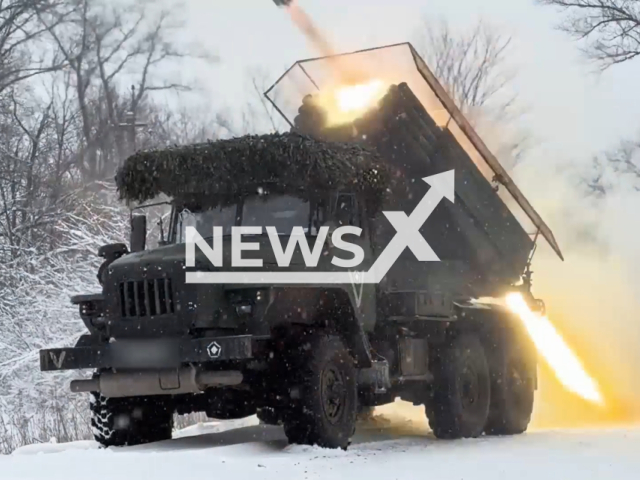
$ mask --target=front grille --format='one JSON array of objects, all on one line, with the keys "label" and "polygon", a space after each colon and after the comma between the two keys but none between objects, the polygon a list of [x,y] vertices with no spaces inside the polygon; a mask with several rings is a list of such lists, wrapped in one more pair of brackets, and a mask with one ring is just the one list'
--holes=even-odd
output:
[{"label": "front grille", "polygon": [[154,279],[150,280],[140,280],[123,282],[119,285],[121,310],[122,317],[126,318],[149,317],[170,314],[174,313],[174,301],[173,297],[172,284],[170,279]]}]

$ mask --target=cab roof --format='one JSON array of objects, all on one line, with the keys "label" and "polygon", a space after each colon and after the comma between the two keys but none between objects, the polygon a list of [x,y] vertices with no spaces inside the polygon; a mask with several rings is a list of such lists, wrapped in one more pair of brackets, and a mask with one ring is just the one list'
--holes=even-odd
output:
[{"label": "cab roof", "polygon": [[347,191],[365,195],[372,209],[380,209],[387,187],[388,172],[383,161],[374,150],[355,144],[321,141],[301,134],[289,132],[263,135],[251,135],[207,142],[138,152],[127,159],[116,175],[116,182],[121,199],[130,202],[144,202],[163,194],[173,198],[187,199],[206,197],[214,206],[234,203],[241,197],[256,194],[268,186],[269,193],[294,195],[304,199],[331,191]]}]

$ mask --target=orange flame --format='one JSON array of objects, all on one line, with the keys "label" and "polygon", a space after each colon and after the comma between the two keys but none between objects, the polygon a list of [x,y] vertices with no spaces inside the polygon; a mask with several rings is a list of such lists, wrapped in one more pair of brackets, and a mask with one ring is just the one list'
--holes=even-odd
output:
[{"label": "orange flame", "polygon": [[564,387],[584,399],[599,406],[604,406],[604,399],[598,384],[587,372],[577,356],[566,343],[560,334],[546,316],[537,315],[531,311],[521,294],[517,293],[510,293],[505,300],[509,308],[521,318],[538,351],[552,370],[555,376]]},{"label": "orange flame", "polygon": [[386,84],[380,80],[372,80],[368,82],[359,84],[342,86],[318,94],[313,101],[327,113],[327,126],[332,126],[339,125],[351,122],[361,117],[369,110],[375,107],[377,103],[386,93]]}]

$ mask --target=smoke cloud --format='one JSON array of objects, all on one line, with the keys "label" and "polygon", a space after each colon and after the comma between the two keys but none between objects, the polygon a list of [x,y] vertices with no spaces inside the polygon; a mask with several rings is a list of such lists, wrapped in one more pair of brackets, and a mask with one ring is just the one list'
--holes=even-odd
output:
[{"label": "smoke cloud", "polygon": [[567,259],[561,264],[543,244],[534,261],[535,294],[544,299],[549,311],[549,317],[579,355],[590,374],[597,379],[603,390],[607,404],[605,410],[586,405],[561,390],[550,372],[542,368],[538,407],[536,414],[537,424],[546,426],[589,425],[605,422],[635,422],[640,415],[640,388],[637,383],[640,376],[640,283],[635,276],[640,259],[635,234],[640,233],[640,194],[633,188],[632,179],[605,169],[605,175],[611,179],[612,191],[602,198],[586,195],[584,187],[578,180],[591,173],[584,166],[554,168],[547,162],[530,161],[516,168],[515,176],[541,214],[552,227]]}]

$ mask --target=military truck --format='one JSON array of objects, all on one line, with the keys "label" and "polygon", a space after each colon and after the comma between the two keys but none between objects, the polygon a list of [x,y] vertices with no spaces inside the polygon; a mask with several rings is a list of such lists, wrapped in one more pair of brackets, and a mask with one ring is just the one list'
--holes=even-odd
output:
[{"label": "military truck", "polygon": [[[73,297],[88,331],[74,347],[40,351],[41,370],[91,370],[92,377],[72,381],[71,391],[90,393],[94,438],[104,446],[132,445],[170,439],[174,413],[202,412],[217,419],[236,419],[256,414],[265,423],[282,425],[289,442],[347,449],[355,428],[358,411],[402,399],[424,407],[435,437],[449,439],[522,433],[529,424],[537,382],[535,350],[521,322],[496,300],[510,292],[519,291],[535,310],[544,307],[531,293],[530,259],[539,233],[556,249],[554,237],[431,75],[422,78],[451,115],[446,127],[438,124],[408,82],[393,83],[377,106],[349,125],[329,129],[310,94],[299,100],[293,120],[277,105],[292,132],[235,138],[137,153],[125,161],[116,178],[121,198],[133,206],[130,243],[102,246],[101,293]],[[467,146],[451,132],[454,125],[462,128],[466,140],[493,169],[501,186],[524,208],[536,228],[532,238],[481,168]],[[142,209],[161,195],[172,205],[168,230],[156,248],[146,249],[147,221]],[[330,233],[348,225],[352,256]],[[237,227],[244,227],[244,239],[254,245],[239,252],[232,250]],[[208,243],[191,246],[194,258],[189,259],[189,228]],[[358,267],[344,267],[333,259],[351,260],[362,251]],[[232,265],[234,258],[257,262],[249,266]],[[295,245],[282,261],[286,245]],[[315,265],[308,264],[315,251]]]}]

